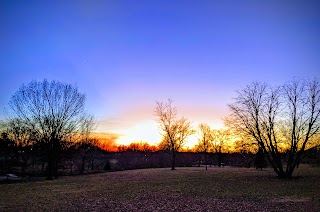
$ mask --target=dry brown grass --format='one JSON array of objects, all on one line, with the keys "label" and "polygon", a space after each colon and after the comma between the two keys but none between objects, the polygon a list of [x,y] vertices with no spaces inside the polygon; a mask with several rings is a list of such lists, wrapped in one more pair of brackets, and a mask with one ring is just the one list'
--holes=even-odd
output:
[{"label": "dry brown grass", "polygon": [[0,185],[0,211],[112,211],[166,211],[170,210],[189,211],[316,211],[320,208],[320,168],[300,167],[295,174],[305,177],[287,181],[276,179],[271,169],[260,171],[254,169],[238,168],[209,168],[208,172],[201,168],[179,168],[174,171],[167,169],[154,169],[136,170],[79,176],[62,177],[53,181],[43,181]]}]

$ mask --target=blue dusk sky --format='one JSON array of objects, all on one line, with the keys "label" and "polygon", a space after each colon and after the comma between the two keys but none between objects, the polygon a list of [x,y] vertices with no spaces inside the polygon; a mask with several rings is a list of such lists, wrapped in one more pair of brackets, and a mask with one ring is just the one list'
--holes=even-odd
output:
[{"label": "blue dusk sky", "polygon": [[154,114],[155,102],[173,99],[181,115],[185,116],[195,123],[205,122],[217,127],[222,125],[221,119],[228,114],[227,104],[231,102],[237,90],[254,81],[260,81],[272,84],[281,84],[294,78],[320,77],[320,1],[280,1],[272,0],[265,1],[213,0],[209,1],[167,0],[108,1],[96,0],[62,1],[35,1],[1,0],[0,5],[0,72],[0,117],[5,117],[5,109],[11,97],[23,83],[27,83],[34,79],[41,81],[45,78],[77,85],[80,91],[87,95],[86,110],[95,116],[98,124],[97,131],[119,135],[118,143],[126,143],[136,140],[146,140],[157,143],[160,139]]}]

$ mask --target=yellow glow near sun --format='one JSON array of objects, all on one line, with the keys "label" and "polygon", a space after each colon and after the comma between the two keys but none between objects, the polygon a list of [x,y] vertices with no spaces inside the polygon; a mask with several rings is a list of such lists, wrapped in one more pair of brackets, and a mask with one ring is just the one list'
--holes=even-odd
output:
[{"label": "yellow glow near sun", "polygon": [[134,142],[139,142],[141,141],[149,143],[151,145],[157,145],[161,140],[161,136],[159,132],[158,124],[157,122],[152,120],[147,120],[149,121],[143,121],[128,129],[123,131],[123,135],[118,138],[117,141],[118,144],[127,145]]},{"label": "yellow glow near sun", "polygon": [[[188,138],[185,144],[184,143],[184,148],[192,148],[196,145],[197,145],[199,137],[198,131],[198,127],[200,123],[201,122],[193,122],[192,125],[193,129],[196,130],[196,133],[188,137]],[[218,121],[216,122],[214,122],[208,123],[212,130],[213,129],[220,129],[224,127],[224,124],[222,122]]]},{"label": "yellow glow near sun", "polygon": [[[156,121],[152,120],[145,120],[147,121],[140,122],[135,125],[134,126],[123,131],[122,132],[123,135],[121,136],[117,139],[117,143],[123,145],[128,145],[134,142],[140,142],[140,141],[149,143],[151,145],[157,145],[162,139],[161,135],[159,131],[159,125]],[[192,148],[197,144],[198,140],[198,134],[196,131],[196,133],[188,137],[188,138],[184,145],[184,148]],[[222,126],[224,126],[222,122],[213,122],[209,124],[212,129],[219,129],[224,127]],[[199,122],[193,122],[192,125],[193,129],[197,131],[198,129]]]}]

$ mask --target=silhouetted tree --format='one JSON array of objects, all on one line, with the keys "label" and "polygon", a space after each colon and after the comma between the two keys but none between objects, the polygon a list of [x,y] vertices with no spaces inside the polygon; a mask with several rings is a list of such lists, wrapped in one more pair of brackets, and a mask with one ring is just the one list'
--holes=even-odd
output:
[{"label": "silhouetted tree", "polygon": [[[230,104],[229,107],[232,113],[229,119],[229,123],[239,134],[243,134],[249,136],[255,140],[257,145],[264,150],[269,163],[277,174],[279,178],[291,178],[294,170],[301,160],[301,156],[306,149],[315,145],[312,139],[320,131],[320,85],[318,79],[307,81],[295,81],[288,83],[280,87],[273,87],[260,83],[254,83],[239,91],[234,103]],[[283,157],[285,151],[287,151],[286,158]],[[282,161],[285,160],[285,165]]]},{"label": "silhouetted tree", "polygon": [[95,153],[97,150],[99,145],[98,144],[98,140],[94,138],[86,138],[88,139],[83,139],[79,142],[76,143],[76,146],[77,154],[81,157],[80,174],[82,174],[85,172],[85,168],[88,163],[91,170],[93,170],[94,169]]},{"label": "silhouetted tree", "polygon": [[[235,141],[234,142],[234,148],[236,152],[241,153],[253,153],[258,151],[258,149],[259,149],[256,141],[250,137],[239,137],[240,136],[242,136],[236,133],[238,132],[232,132],[231,130],[230,134],[233,135],[233,134],[238,135],[238,137]],[[227,126],[230,124],[226,122],[225,121],[225,126]]]},{"label": "silhouetted tree", "polygon": [[134,142],[134,143],[129,144],[127,148],[127,150],[135,152],[139,151],[139,144]]},{"label": "silhouetted tree", "polygon": [[171,166],[173,171],[175,168],[175,162],[177,153],[182,147],[185,142],[187,137],[194,133],[194,131],[191,127],[191,123],[185,118],[177,118],[177,109],[172,106],[172,100],[169,99],[167,103],[157,102],[156,110],[155,110],[161,130],[163,131],[163,139],[160,145],[162,149],[169,150],[172,155],[172,162]]},{"label": "silhouetted tree", "polygon": [[204,159],[206,171],[207,169],[207,154],[210,149],[211,145],[212,137],[212,131],[209,125],[207,124],[203,124],[203,123],[199,125],[199,133],[200,137],[199,137],[197,146],[196,147],[196,151],[198,152],[202,152],[204,155]]},{"label": "silhouetted tree", "polygon": [[94,153],[97,148],[98,148],[99,144],[99,143],[98,139],[92,137],[91,135],[91,131],[92,131],[94,126],[92,116],[84,121],[81,127],[81,133],[79,139],[79,140],[76,145],[78,152],[79,150],[78,154],[80,154],[81,158],[81,165],[80,174],[83,174],[85,170],[85,166],[88,160],[90,162],[91,170],[93,170],[94,166]]},{"label": "silhouetted tree", "polygon": [[212,130],[212,135],[211,144],[212,152],[216,153],[216,154],[218,158],[218,166],[221,167],[222,162],[223,152],[228,150],[228,145],[227,140],[228,142],[230,138],[230,134],[228,130],[224,129],[219,129],[221,130]]},{"label": "silhouetted tree", "polygon": [[58,176],[58,158],[64,142],[70,140],[70,137],[80,133],[87,121],[91,119],[91,116],[86,115],[84,111],[85,95],[80,93],[76,87],[69,84],[66,84],[55,81],[48,82],[47,79],[41,82],[33,81],[26,85],[22,85],[17,92],[13,95],[9,104],[11,115],[11,120],[17,119],[34,137],[41,148],[46,152],[47,160],[47,179],[52,179],[52,175]]},{"label": "silhouetted tree", "polygon": [[140,152],[145,153],[149,152],[153,152],[158,151],[158,147],[154,145],[151,145],[146,142],[141,141],[139,142],[134,142],[130,143],[127,147],[127,151]]}]

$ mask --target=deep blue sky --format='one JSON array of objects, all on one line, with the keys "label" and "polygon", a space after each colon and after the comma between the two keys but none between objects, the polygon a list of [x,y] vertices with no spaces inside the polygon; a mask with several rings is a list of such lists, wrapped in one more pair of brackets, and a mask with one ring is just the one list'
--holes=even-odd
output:
[{"label": "deep blue sky", "polygon": [[240,1],[236,0],[204,1],[177,1],[171,0],[119,1],[81,0],[70,3],[55,1],[51,3],[30,1],[2,1],[0,3],[0,72],[0,117],[4,114],[3,110],[14,93],[22,83],[27,83],[34,79],[41,80],[45,78],[75,84],[87,95],[87,111],[95,115],[100,124],[98,129],[102,131],[125,134],[127,130],[137,130],[134,126],[140,123],[144,126],[155,118],[153,112],[156,100],[174,99],[176,105],[182,114],[194,121],[217,122],[228,113],[226,104],[230,102],[238,89],[253,81],[262,81],[274,84],[282,83],[296,77],[311,77],[320,76],[320,4],[316,1]]}]

